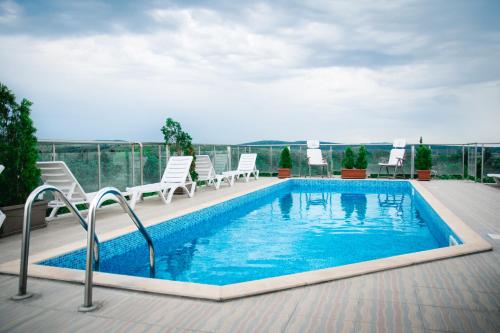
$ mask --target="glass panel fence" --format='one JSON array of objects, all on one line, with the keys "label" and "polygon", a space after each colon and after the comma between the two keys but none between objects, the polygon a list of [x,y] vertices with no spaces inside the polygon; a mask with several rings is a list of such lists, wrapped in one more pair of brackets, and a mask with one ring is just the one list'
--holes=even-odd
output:
[{"label": "glass panel fence", "polygon": [[[38,142],[38,160],[49,161],[53,159],[53,146],[55,150],[55,159],[65,161],[86,192],[91,192],[106,186],[113,186],[123,190],[129,186],[158,182],[166,166],[167,152],[164,143],[144,143],[142,150],[142,169],[140,144],[114,142],[86,143]],[[500,144],[435,145],[431,145],[433,161],[433,176],[441,178],[460,178],[465,176],[469,179],[480,181],[491,182],[493,178],[487,177],[487,173],[500,173]],[[195,144],[195,153],[209,155],[215,164],[215,157],[222,158],[227,157],[227,163],[219,163],[217,173],[237,168],[240,156],[244,153],[257,153],[256,167],[260,170],[262,176],[276,175],[283,145],[264,146],[215,145]],[[357,153],[359,145],[335,145],[321,145],[322,156],[327,159],[330,174],[339,175],[342,168],[342,160],[345,150],[349,146]],[[392,146],[387,144],[366,145],[368,165],[367,170],[369,177],[377,177],[379,170],[379,162],[388,160]],[[291,145],[292,176],[309,176],[309,169],[306,156],[306,145]],[[403,172],[406,178],[410,178],[412,161],[412,145],[407,145]],[[311,176],[321,176],[326,174],[318,167],[312,167]],[[100,175],[98,160],[98,144],[100,149]],[[381,175],[385,175],[385,169],[382,169]],[[227,154],[230,147],[230,155]]]}]

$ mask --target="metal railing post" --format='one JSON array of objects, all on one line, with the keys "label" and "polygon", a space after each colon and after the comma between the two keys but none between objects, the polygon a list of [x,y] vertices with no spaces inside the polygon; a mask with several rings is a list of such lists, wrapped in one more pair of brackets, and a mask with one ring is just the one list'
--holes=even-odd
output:
[{"label": "metal railing post", "polygon": [[55,143],[52,143],[52,161],[56,161],[56,152]]},{"label": "metal railing post", "polygon": [[465,147],[466,146],[462,145],[462,178],[465,179]]},{"label": "metal railing post", "polygon": [[333,154],[332,145],[330,145],[329,154],[331,162],[331,175],[333,178]]},{"label": "metal railing post", "polygon": [[302,146],[299,146],[299,177],[301,177],[302,165]]},{"label": "metal railing post", "polygon": [[273,168],[272,153],[273,153],[272,150],[272,146],[270,146],[270,171],[269,173],[271,178],[273,173]]},{"label": "metal railing post", "polygon": [[98,189],[102,188],[101,187],[101,153],[100,144],[97,144],[97,148],[98,166]]},{"label": "metal railing post", "polygon": [[413,145],[411,145],[411,163],[410,178],[413,179],[415,174],[415,146]]},{"label": "metal railing post", "polygon": [[144,185],[144,173],[143,156],[143,146],[142,142],[139,142],[140,152],[140,177],[141,185]]},{"label": "metal railing post", "polygon": [[132,186],[135,186],[135,154],[134,143],[132,143],[131,146],[132,164]]},{"label": "metal railing post", "polygon": [[477,158],[478,150],[477,143],[475,144],[474,153],[474,181],[477,181]]},{"label": "metal railing post", "polygon": [[161,150],[161,145],[158,145],[158,153],[159,175],[159,181],[161,181],[162,177],[161,159],[161,154],[162,148]]},{"label": "metal railing post", "polygon": [[480,182],[483,183],[484,167],[485,152],[485,148],[483,143],[482,145],[481,154],[481,167],[480,178],[481,176]]}]

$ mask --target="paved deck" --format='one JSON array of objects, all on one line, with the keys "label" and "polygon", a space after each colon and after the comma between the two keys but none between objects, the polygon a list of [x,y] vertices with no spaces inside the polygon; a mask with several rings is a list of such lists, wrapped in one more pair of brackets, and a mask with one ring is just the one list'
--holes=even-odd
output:
[{"label": "paved deck", "polygon": [[[432,181],[423,185],[493,246],[493,251],[429,263],[259,296],[219,303],[95,287],[94,299],[104,305],[99,311],[83,314],[76,311],[83,301],[83,289],[81,285],[29,278],[28,289],[38,296],[19,302],[10,301],[10,296],[16,293],[17,277],[0,274],[0,332],[103,332],[141,331],[176,332],[345,332],[429,332],[438,331],[461,332],[500,332],[500,241],[489,238],[488,233],[500,233],[500,187],[496,187],[460,181]],[[146,224],[153,223],[158,218],[203,202],[217,195],[229,195],[274,180],[263,178],[257,182],[222,189],[218,192],[209,189],[199,192],[192,200],[176,199],[168,208],[153,197],[138,206],[138,214]],[[34,231],[32,235],[31,254],[83,239],[85,235],[80,226],[73,220],[65,218],[50,224],[48,228]],[[116,218],[118,207],[99,211],[98,232],[105,232],[128,226],[128,219]],[[19,258],[20,236],[0,240],[0,263]]]}]

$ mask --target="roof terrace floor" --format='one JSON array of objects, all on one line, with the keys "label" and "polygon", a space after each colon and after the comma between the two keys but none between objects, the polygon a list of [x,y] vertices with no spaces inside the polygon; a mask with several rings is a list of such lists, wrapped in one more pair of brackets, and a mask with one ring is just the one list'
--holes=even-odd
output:
[{"label": "roof terrace floor", "polygon": [[[37,295],[29,299],[15,302],[9,299],[17,290],[17,276],[0,274],[0,331],[17,332],[102,332],[142,331],[147,332],[306,332],[431,332],[438,331],[461,332],[500,332],[500,241],[491,239],[488,234],[500,234],[500,187],[461,181],[433,181],[423,184],[432,194],[493,246],[493,251],[438,261],[325,283],[224,302],[215,302],[98,287],[94,287],[94,299],[104,305],[98,311],[80,314],[77,310],[83,300],[83,287],[77,284],[32,278],[28,279],[28,289]],[[239,183],[232,188],[225,187],[218,191],[208,188],[201,189],[193,199],[176,198],[171,205],[165,206],[156,198],[147,199],[137,206],[137,214],[147,225],[210,203],[213,199],[245,192],[278,181],[269,177],[248,183]],[[32,232],[31,255],[80,240],[84,245],[85,233],[73,217],[65,217],[49,223],[49,227]],[[117,206],[98,211],[97,233],[100,234],[123,228],[133,228]],[[0,240],[0,264],[19,258],[21,237],[17,235]]]}]

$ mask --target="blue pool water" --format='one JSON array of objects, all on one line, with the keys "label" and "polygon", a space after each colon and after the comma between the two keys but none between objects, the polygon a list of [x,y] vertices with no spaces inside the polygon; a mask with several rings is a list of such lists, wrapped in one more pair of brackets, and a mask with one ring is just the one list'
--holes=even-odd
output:
[{"label": "blue pool water", "polygon": [[[222,285],[338,266],[359,262],[448,246],[450,235],[460,242],[458,238],[407,181],[292,180],[148,228],[153,240],[156,251],[156,265],[155,278],[218,285]],[[135,232],[101,244],[101,258],[100,271],[111,273],[149,277],[148,252],[144,240]],[[81,249],[43,262],[46,265],[81,269],[85,268],[85,250]]]}]

